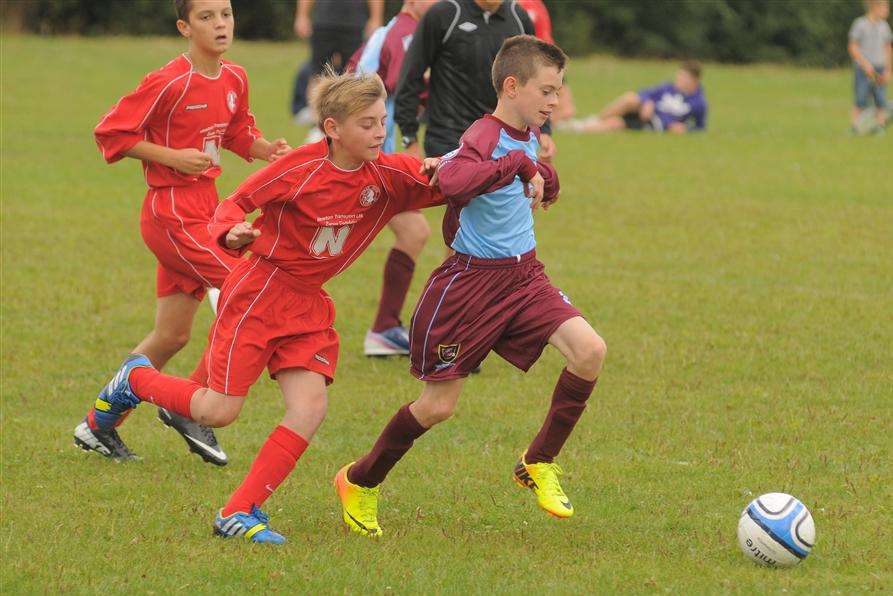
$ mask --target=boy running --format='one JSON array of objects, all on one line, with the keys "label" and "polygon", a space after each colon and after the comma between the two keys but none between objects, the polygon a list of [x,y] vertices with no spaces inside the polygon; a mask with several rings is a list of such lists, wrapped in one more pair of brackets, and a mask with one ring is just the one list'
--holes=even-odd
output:
[{"label": "boy running", "polygon": [[[234,257],[249,247],[254,255],[239,262],[222,287],[218,316],[211,329],[206,354],[207,384],[165,375],[156,370],[144,355],[131,354],[99,398],[110,414],[120,417],[144,400],[212,427],[227,426],[238,417],[248,391],[266,367],[281,389],[285,406],[284,418],[264,443],[246,477],[214,520],[215,533],[224,537],[243,535],[254,542],[283,543],[285,538],[268,527],[268,517],[258,508],[288,476],[326,415],[327,385],[334,380],[340,338],[334,328],[335,306],[321,285],[347,268],[365,249],[395,213],[442,204],[443,197],[421,173],[432,170],[438,159],[427,160],[424,166],[410,155],[382,155],[386,116],[384,87],[377,75],[329,74],[316,86],[314,106],[327,139],[297,149],[247,179],[218,208],[210,228],[212,237]],[[262,213],[252,226],[244,217],[258,208]]]},{"label": "boy running", "polygon": [[[427,220],[419,211],[409,211],[396,216],[387,224],[395,236],[395,243],[388,255],[385,265],[379,305],[372,327],[367,331],[364,341],[365,356],[409,355],[409,335],[401,320],[401,313],[414,273],[415,265],[431,233]],[[394,97],[406,49],[411,42],[419,20],[432,4],[432,0],[405,0],[400,12],[387,25],[376,30],[369,39],[354,55],[348,64],[349,70],[360,72],[377,72],[384,84],[388,95],[386,102],[387,115],[387,134],[382,151],[393,154],[396,150],[396,128],[394,122]]]},{"label": "boy running", "polygon": [[[137,89],[120,99],[93,131],[100,150],[109,164],[128,157],[141,160],[148,189],[142,206],[141,225],[142,238],[158,260],[156,288],[157,300],[155,327],[132,351],[145,355],[159,370],[188,342],[195,313],[206,292],[219,286],[239,261],[213,242],[206,228],[219,202],[214,180],[221,174],[220,149],[225,148],[250,161],[255,158],[273,161],[291,149],[282,138],[268,143],[258,130],[248,104],[248,81],[244,68],[220,58],[232,44],[234,24],[233,10],[228,0],[174,0],[178,31],[189,40],[188,51],[145,77]],[[127,460],[135,457],[119,437],[115,427],[124,420],[104,410],[100,399],[74,431],[75,444],[116,460]],[[157,414],[162,422],[180,432],[190,449],[212,464],[225,465],[228,461],[211,430],[163,409]],[[205,373],[201,361],[192,376],[203,383]],[[215,308],[214,290],[210,298]]]},{"label": "boy running", "polygon": [[493,64],[492,79],[499,98],[495,112],[478,120],[463,134],[459,149],[443,157],[437,175],[442,192],[459,212],[459,227],[450,245],[457,252],[433,272],[414,312],[411,331],[411,372],[426,384],[419,398],[398,410],[365,456],[341,468],[334,480],[345,523],[354,531],[373,537],[381,534],[377,516],[379,488],[390,470],[430,427],[452,416],[466,375],[493,350],[520,369],[527,371],[539,357],[548,342],[560,350],[568,362],[559,378],[544,425],[513,468],[515,481],[535,492],[540,507],[556,517],[570,517],[574,509],[557,480],[562,470],[553,462],[582,414],[602,366],[606,344],[560,291],[552,285],[536,257],[532,213],[541,203],[545,209],[558,198],[559,182],[553,166],[537,161],[539,128],[557,105],[567,58],[559,48],[528,35],[506,39]]}]

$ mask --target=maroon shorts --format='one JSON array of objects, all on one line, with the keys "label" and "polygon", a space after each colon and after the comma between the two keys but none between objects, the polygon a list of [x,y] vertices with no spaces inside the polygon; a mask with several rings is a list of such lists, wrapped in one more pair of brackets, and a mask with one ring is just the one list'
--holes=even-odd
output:
[{"label": "maroon shorts", "polygon": [[534,250],[517,258],[499,259],[479,259],[462,254],[451,256],[431,275],[414,312],[410,334],[411,352],[411,373],[419,379],[439,381],[465,377],[493,350],[503,358],[521,370],[527,371],[540,356],[550,337],[562,323],[581,314],[563,293],[552,285],[545,273],[543,264],[536,259]]}]

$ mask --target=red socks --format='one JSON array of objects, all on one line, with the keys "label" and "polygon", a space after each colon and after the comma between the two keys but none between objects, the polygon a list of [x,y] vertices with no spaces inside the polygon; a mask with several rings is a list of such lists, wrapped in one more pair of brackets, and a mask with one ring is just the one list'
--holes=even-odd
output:
[{"label": "red socks", "polygon": [[398,249],[392,248],[385,264],[382,290],[378,312],[372,328],[373,332],[381,332],[401,324],[400,315],[408,292],[415,268],[415,263],[409,255]]},{"label": "red socks", "polygon": [[289,428],[281,425],[275,428],[259,452],[242,484],[237,488],[222,511],[224,517],[237,512],[250,513],[253,505],[260,507],[291,472],[308,445],[307,441]]},{"label": "red socks", "polygon": [[361,486],[370,487],[376,486],[383,481],[388,473],[413,445],[414,440],[418,438],[428,430],[419,423],[410,411],[409,404],[405,404],[392,418],[382,432],[370,452],[354,464],[349,470],[347,475],[350,482]]},{"label": "red socks", "polygon": [[571,433],[586,407],[586,403],[598,380],[588,381],[577,376],[570,372],[565,368],[561,374],[554,391],[549,411],[543,425],[538,434],[528,448],[525,457],[525,463],[552,462],[558,454]]},{"label": "red socks", "polygon": [[134,393],[142,400],[164,408],[188,418],[192,418],[190,406],[193,394],[203,386],[190,379],[184,379],[164,374],[152,368],[141,367],[135,369],[130,373],[129,382]]}]

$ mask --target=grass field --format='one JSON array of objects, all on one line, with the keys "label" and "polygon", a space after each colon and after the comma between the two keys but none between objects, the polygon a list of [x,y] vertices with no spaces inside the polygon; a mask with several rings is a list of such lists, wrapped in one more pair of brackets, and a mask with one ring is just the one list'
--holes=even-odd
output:
[{"label": "grass field", "polygon": [[[266,506],[290,544],[278,550],[212,539],[209,524],[282,412],[277,386],[266,378],[256,386],[239,422],[217,433],[232,459],[223,470],[201,464],[145,405],[123,427],[123,437],[145,460],[121,466],[72,448],[71,431],[123,356],[149,329],[154,309],[154,260],[137,233],[143,181],[136,163],[103,165],[90,130],[119,96],[182,49],[177,40],[7,37],[2,47],[2,592],[102,592],[189,593],[283,592],[468,593],[744,592],[844,593],[893,590],[891,436],[893,432],[893,141],[888,137],[851,138],[846,135],[851,73],[770,66],[707,66],[706,87],[712,107],[709,133],[679,139],[661,136],[557,137],[563,193],[557,208],[538,216],[539,253],[553,279],[588,316],[610,346],[607,365],[588,411],[560,459],[577,515],[565,523],[548,518],[510,480],[511,465],[539,426],[562,361],[553,349],[525,376],[494,356],[468,384],[456,417],[422,438],[385,485],[380,517],[387,536],[375,543],[343,533],[330,480],[338,466],[366,450],[395,408],[415,397],[421,386],[407,374],[407,361],[369,361],[361,355],[362,338],[377,304],[380,270],[391,239],[386,231],[352,269],[327,287],[337,302],[342,351],[338,381],[331,387],[328,419],[295,472]],[[817,524],[817,546],[805,563],[787,572],[756,568],[740,555],[734,533],[739,513],[752,497],[771,490],[794,493],[811,508]],[[302,139],[285,112],[291,77],[302,50],[292,45],[238,42],[229,57],[248,68],[254,110],[266,135]],[[569,74],[580,112],[592,111],[618,93],[672,76],[674,64],[595,58],[574,60]],[[188,373],[203,347],[211,310],[202,308],[191,343],[169,366],[171,373]],[[255,167],[227,154],[220,189],[225,194]],[[409,303],[444,252],[434,240],[419,265]],[[433,229],[439,229],[439,210],[427,212]]]}]

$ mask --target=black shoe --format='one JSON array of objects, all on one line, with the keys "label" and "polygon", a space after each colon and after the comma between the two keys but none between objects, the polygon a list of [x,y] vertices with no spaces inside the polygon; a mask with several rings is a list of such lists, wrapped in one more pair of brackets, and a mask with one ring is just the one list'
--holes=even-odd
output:
[{"label": "black shoe", "polygon": [[225,452],[220,449],[213,430],[192,420],[159,407],[158,418],[162,423],[178,432],[185,440],[191,452],[198,454],[204,461],[219,466],[225,466],[228,462],[228,458]]},{"label": "black shoe", "polygon": [[90,429],[86,417],[76,428],[74,432],[74,441],[75,445],[86,451],[94,451],[108,458],[118,462],[123,461],[135,461],[141,459],[127,447],[118,434],[115,428],[107,431]]}]

